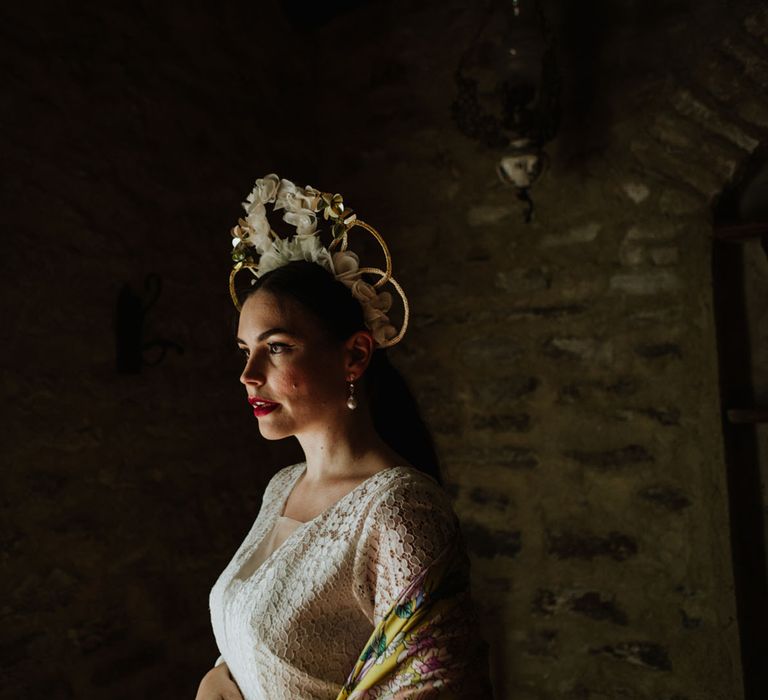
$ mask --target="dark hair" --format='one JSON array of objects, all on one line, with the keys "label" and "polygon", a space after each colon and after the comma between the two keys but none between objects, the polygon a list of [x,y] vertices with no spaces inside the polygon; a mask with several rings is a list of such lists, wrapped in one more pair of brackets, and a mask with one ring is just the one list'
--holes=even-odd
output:
[{"label": "dark hair", "polygon": [[[376,431],[391,448],[410,462],[413,466],[431,476],[442,484],[439,463],[431,435],[419,412],[415,399],[401,374],[390,362],[385,348],[375,349],[363,379],[370,397],[372,418]],[[292,261],[257,278],[245,297],[260,289],[267,291],[281,298],[288,297],[298,302],[320,321],[332,339],[343,342],[357,331],[366,329],[362,307],[345,285],[337,280],[324,268],[318,264],[303,260]]]}]

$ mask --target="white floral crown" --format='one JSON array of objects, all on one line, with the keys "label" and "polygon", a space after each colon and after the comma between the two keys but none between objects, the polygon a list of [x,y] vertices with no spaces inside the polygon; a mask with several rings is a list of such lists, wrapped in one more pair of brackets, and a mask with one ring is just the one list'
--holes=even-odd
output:
[{"label": "white floral crown", "polygon": [[[373,227],[358,219],[352,210],[345,208],[341,195],[321,192],[310,186],[300,187],[288,180],[279,178],[275,173],[258,179],[243,205],[247,215],[232,230],[232,258],[235,263],[230,274],[230,293],[238,312],[241,308],[234,284],[236,274],[245,267],[257,278],[294,260],[306,260],[321,265],[349,288],[363,308],[365,322],[379,348],[392,346],[401,340],[407,328],[409,316],[409,306],[403,290],[392,276],[391,257],[387,246],[380,234]],[[347,249],[349,229],[359,226],[372,234],[382,247],[386,260],[386,271],[371,267],[360,267],[358,255]],[[267,219],[265,207],[266,203],[274,203],[274,210],[285,209],[282,219],[295,226],[298,230],[292,237],[280,238],[271,228]],[[391,324],[387,314],[393,301],[390,292],[376,292],[387,282],[391,283],[401,297],[404,305],[404,320],[399,333]],[[323,246],[318,235],[316,213],[322,210],[325,219],[331,219],[333,239],[328,247]],[[377,274],[381,277],[373,286],[362,279],[363,272]]]}]

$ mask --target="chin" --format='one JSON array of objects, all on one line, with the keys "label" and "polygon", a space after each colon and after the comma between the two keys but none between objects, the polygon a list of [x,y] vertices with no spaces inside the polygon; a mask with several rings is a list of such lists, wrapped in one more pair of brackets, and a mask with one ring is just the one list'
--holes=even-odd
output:
[{"label": "chin", "polygon": [[274,441],[278,441],[290,436],[290,434],[282,433],[278,433],[275,431],[265,430],[260,428],[260,433],[262,437],[267,440]]},{"label": "chin", "polygon": [[295,432],[278,428],[277,426],[263,425],[259,422],[259,432],[264,439],[272,441],[278,441],[293,436]]},{"label": "chin", "polygon": [[266,436],[262,435],[262,436],[265,440],[277,442],[284,440],[290,437],[292,437],[292,435],[288,434],[284,435],[274,436]]}]

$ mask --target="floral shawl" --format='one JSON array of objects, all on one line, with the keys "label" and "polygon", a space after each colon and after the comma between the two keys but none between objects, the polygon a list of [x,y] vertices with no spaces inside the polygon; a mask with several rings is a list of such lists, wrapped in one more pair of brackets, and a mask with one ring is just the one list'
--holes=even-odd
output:
[{"label": "floral shawl", "polygon": [[493,698],[488,678],[486,645],[477,635],[469,593],[469,563],[461,538],[457,538],[406,587],[373,632],[336,700],[412,700]]}]

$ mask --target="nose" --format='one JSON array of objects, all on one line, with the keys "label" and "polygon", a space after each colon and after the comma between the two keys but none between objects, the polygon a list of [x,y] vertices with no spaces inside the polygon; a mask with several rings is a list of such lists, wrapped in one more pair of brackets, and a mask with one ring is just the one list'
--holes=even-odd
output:
[{"label": "nose", "polygon": [[264,372],[260,369],[257,355],[254,354],[249,357],[241,374],[240,381],[246,386],[260,386],[264,384],[265,380]]}]

